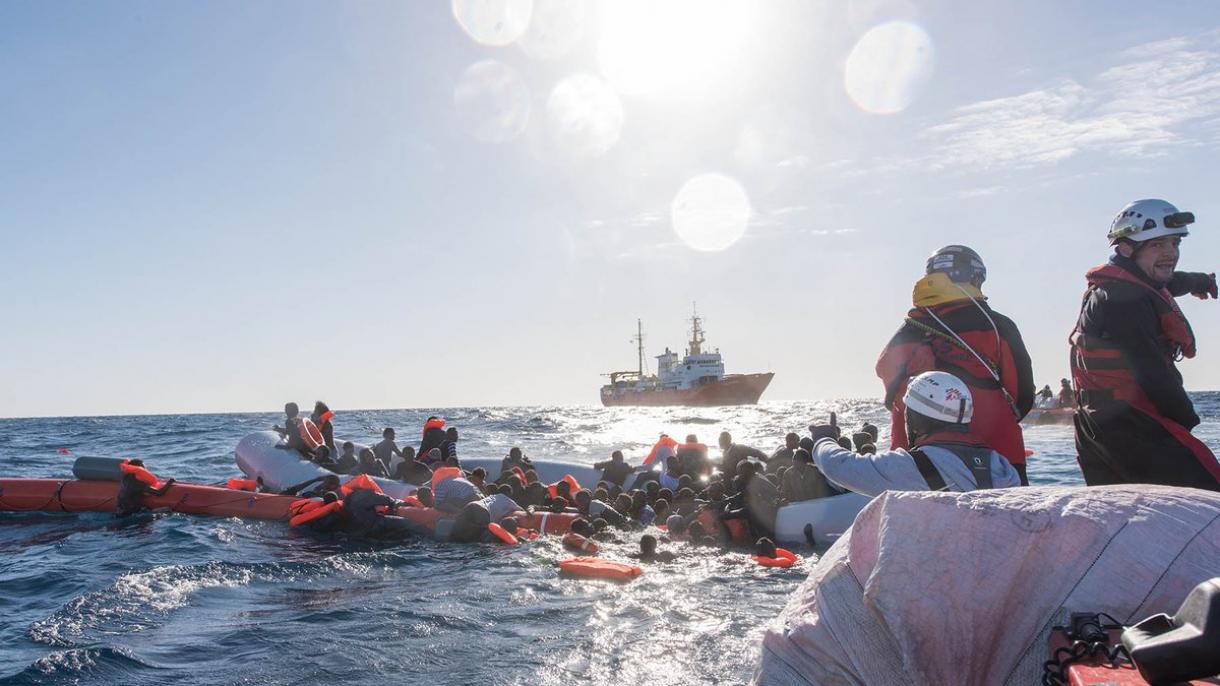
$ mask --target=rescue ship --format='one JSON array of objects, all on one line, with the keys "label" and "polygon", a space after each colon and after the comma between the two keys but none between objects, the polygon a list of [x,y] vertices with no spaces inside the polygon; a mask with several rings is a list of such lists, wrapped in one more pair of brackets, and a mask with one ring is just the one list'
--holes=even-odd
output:
[{"label": "rescue ship", "polygon": [[645,372],[642,325],[637,319],[637,333],[633,340],[637,343],[639,367],[634,371],[609,372],[610,383],[602,386],[600,394],[603,406],[716,406],[756,404],[774,376],[772,372],[745,374],[726,374],[720,351],[703,352],[705,339],[700,317],[696,311],[692,317],[691,337],[685,355],[681,358],[667,347],[663,354],[657,356],[657,373],[651,376]]}]

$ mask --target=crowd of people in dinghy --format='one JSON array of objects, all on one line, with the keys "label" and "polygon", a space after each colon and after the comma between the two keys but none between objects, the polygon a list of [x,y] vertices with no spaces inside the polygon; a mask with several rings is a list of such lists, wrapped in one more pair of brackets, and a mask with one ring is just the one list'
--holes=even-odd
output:
[{"label": "crowd of people in dinghy", "polygon": [[[581,484],[571,474],[553,483],[542,482],[533,462],[517,446],[510,449],[494,474],[481,467],[465,471],[458,455],[458,431],[436,416],[425,421],[419,449],[397,445],[395,430],[386,427],[380,442],[353,455],[353,443],[342,443],[338,459],[332,459],[334,413],[319,401],[311,417],[303,417],[294,403],[287,404],[281,445],[334,472],[282,490],[332,506],[333,514],[301,517],[308,526],[382,537],[418,533],[417,521],[401,517],[412,507],[436,510],[445,522],[444,538],[459,541],[522,540],[532,535],[526,521],[544,513],[571,517],[565,544],[581,552],[595,552],[600,544],[621,539],[652,525],[662,532],[640,536],[640,560],[670,560],[676,553],[658,549],[658,542],[679,541],[723,549],[754,549],[759,561],[791,560],[774,544],[776,514],[783,505],[837,495],[851,489],[871,495],[890,488],[934,488],[933,483],[913,483],[909,477],[921,478],[915,459],[903,450],[878,452],[879,428],[867,422],[849,437],[842,435],[832,412],[827,423],[811,425],[807,437],[788,432],[782,445],[769,453],[735,441],[727,430],[718,436],[718,457],[692,433],[680,442],[663,433],[638,466],[630,463],[620,449],[592,466],[601,472],[596,484]],[[970,415],[957,401],[938,413],[952,416],[945,422],[928,416],[908,428],[912,437],[968,426]],[[984,462],[989,474],[978,479],[984,488],[1018,485],[1019,477],[997,453]],[[414,496],[402,502],[381,494],[374,481],[362,477],[392,478],[418,486]],[[922,392],[932,397],[926,381],[916,379],[905,396],[916,417],[932,402],[912,397]],[[967,491],[977,486],[959,465],[941,487]],[[952,391],[969,404],[969,389],[961,384]],[[937,466],[953,460],[930,447]],[[895,462],[910,462],[907,475]],[[341,486],[340,475],[357,476]]]}]

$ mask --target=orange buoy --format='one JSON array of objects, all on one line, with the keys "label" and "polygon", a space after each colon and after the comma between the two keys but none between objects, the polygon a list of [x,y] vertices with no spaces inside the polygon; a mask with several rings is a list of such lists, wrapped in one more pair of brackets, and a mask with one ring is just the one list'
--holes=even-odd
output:
[{"label": "orange buoy", "polygon": [[759,564],[766,567],[789,568],[800,558],[789,550],[776,547],[776,557],[752,556],[752,559]]}]

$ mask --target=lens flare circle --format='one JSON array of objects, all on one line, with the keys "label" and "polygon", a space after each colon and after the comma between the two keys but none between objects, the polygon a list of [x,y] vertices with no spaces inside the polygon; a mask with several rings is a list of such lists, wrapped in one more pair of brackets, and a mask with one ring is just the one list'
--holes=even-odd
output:
[{"label": "lens flare circle", "polygon": [[874,27],[865,33],[854,46],[846,61],[844,71],[844,86],[851,100],[863,111],[875,114],[894,114],[905,110],[912,102],[931,75],[934,67],[934,49],[931,37],[918,25],[905,21],[891,21]]},{"label": "lens flare circle", "polygon": [[621,133],[624,118],[622,104],[614,90],[598,77],[588,74],[577,74],[563,79],[553,89],[546,103],[546,117],[551,145],[562,156],[572,158],[588,158],[600,156],[616,144]]},{"label": "lens flare circle", "polygon": [[515,43],[529,57],[539,60],[553,60],[558,59],[569,53],[580,40],[584,34],[588,11],[586,2],[582,0],[535,0],[528,29]]},{"label": "lens flare circle", "polygon": [[518,40],[529,28],[533,7],[533,0],[452,0],[451,7],[454,18],[471,39],[483,45],[496,47],[509,45]]},{"label": "lens flare circle", "polygon": [[495,60],[485,60],[473,64],[466,69],[454,90],[454,103],[458,120],[466,130],[479,141],[490,143],[503,143],[514,139],[524,131],[530,116],[530,91],[521,76],[512,68]]},{"label": "lens flare circle", "polygon": [[671,214],[674,231],[683,242],[693,249],[708,252],[722,251],[735,243],[744,235],[750,219],[751,208],[748,196],[741,184],[732,178],[718,173],[707,173],[692,178],[685,183],[673,199],[671,206]]}]

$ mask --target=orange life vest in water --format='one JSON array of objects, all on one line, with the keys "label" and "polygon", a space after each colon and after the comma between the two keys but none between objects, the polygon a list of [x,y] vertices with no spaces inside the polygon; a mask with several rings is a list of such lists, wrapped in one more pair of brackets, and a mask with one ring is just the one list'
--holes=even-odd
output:
[{"label": "orange life vest in water", "polygon": [[119,465],[120,471],[124,474],[133,475],[137,480],[145,485],[153,488],[157,488],[161,485],[156,476],[143,467],[132,465],[125,458]]}]

